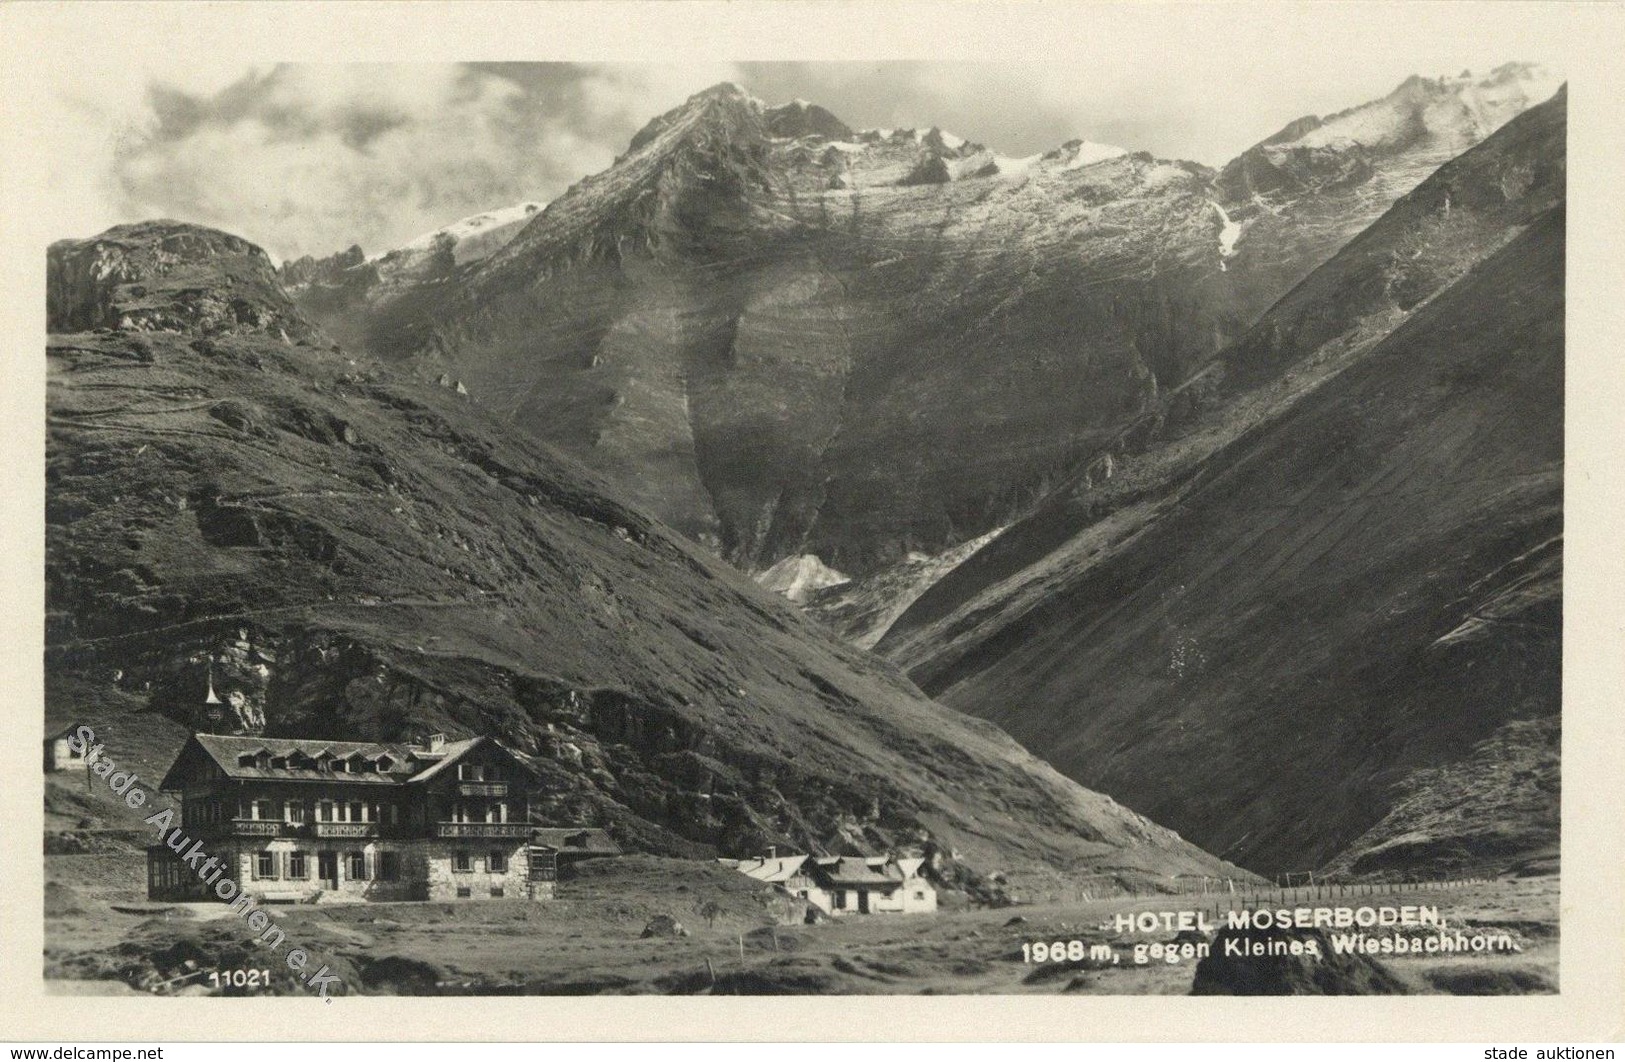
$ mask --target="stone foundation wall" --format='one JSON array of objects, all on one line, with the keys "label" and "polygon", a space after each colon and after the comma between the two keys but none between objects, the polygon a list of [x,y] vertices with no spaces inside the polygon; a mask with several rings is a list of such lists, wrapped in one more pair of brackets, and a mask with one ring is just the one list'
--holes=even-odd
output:
[{"label": "stone foundation wall", "polygon": [[[525,844],[506,840],[484,840],[480,841],[430,842],[436,847],[426,851],[428,898],[433,900],[484,899],[502,898],[523,899],[530,894],[525,858]],[[455,853],[460,850],[469,852],[471,871],[453,870]],[[491,855],[500,851],[507,859],[506,871],[491,872]],[[536,898],[552,898],[552,882],[538,882],[536,890]]]}]

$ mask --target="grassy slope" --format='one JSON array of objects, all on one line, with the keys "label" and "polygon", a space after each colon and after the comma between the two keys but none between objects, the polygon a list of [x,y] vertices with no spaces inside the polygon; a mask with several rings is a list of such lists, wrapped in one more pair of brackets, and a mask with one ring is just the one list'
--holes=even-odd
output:
[{"label": "grassy slope", "polygon": [[48,681],[110,683],[113,670],[154,709],[201,727],[221,725],[200,715],[206,656],[242,640],[274,662],[262,695],[272,732],[396,738],[426,727],[496,734],[543,757],[563,819],[610,822],[631,845],[694,854],[773,843],[846,848],[920,842],[923,830],[987,870],[1083,864],[1161,875],[1216,865],[1208,856],[1037,762],[992,726],[940,709],[888,667],[838,642],[738,574],[607,496],[575,465],[489,421],[467,398],[311,347],[255,337],[107,334],[56,336],[49,347]]},{"label": "grassy slope", "polygon": [[[1150,501],[1156,520],[1122,509],[1081,536],[1094,544],[1046,557],[1048,584],[1032,606],[925,679],[947,702],[999,721],[1067,771],[1255,868],[1299,868],[1327,861],[1385,814],[1396,783],[1412,771],[1451,761],[1511,718],[1552,716],[1557,710],[1562,461],[1562,212],[1558,209],[1422,309],[1361,360],[1272,422],[1218,453],[1176,491]],[[1544,807],[1526,825],[1550,842],[1556,816]]]},{"label": "grassy slope", "polygon": [[[1082,474],[1048,498],[1042,506],[923,594],[878,645],[881,652],[906,666],[927,689],[940,692],[994,664],[1038,627],[1046,604],[1074,593],[1078,584],[1131,554],[1148,528],[1187,527],[1191,497],[1317,393],[1340,386],[1339,374],[1370,359],[1405,322],[1431,314],[1433,299],[1565,197],[1566,95],[1560,93],[1438,171],[1329,262],[1282,299],[1251,331],[1185,387],[1163,394],[1160,406],[1087,463]],[[1263,688],[1278,676],[1241,658],[1217,662],[1186,636],[1165,629],[1163,637],[1141,643],[1147,666],[1210,666],[1230,674],[1236,696]],[[1485,618],[1462,636],[1497,623],[1494,614],[1523,609],[1526,594],[1467,585],[1486,572],[1463,572],[1458,590],[1486,595]],[[1555,544],[1520,564],[1531,584],[1533,596],[1555,596],[1561,547]],[[996,707],[993,713],[1048,755],[1058,732],[1071,741],[1070,731],[1051,726],[1056,706],[1029,730],[1015,721],[1023,707]],[[1282,506],[1282,498],[1259,498],[1250,535],[1263,530]],[[1324,612],[1370,608],[1364,593],[1316,603]],[[1537,420],[1561,408],[1550,390],[1527,396]],[[1372,643],[1360,651],[1365,657],[1405,659],[1404,645]],[[1326,857],[1322,848],[1272,856],[1277,867]],[[1326,448],[1319,440],[1278,467],[1283,476]],[[1103,669],[1088,676],[1090,689],[1115,681],[1115,666],[1097,662]],[[1535,813],[1526,824],[1537,833],[1550,830],[1549,816]],[[1437,847],[1412,848],[1411,858],[1440,859]],[[953,703],[981,712],[973,696],[960,691]],[[1464,395],[1474,390],[1474,369],[1456,381]],[[1472,697],[1473,683],[1463,679],[1453,698]],[[1220,785],[1236,791],[1257,781],[1235,778]],[[1033,694],[1031,686],[1017,686],[1004,701]],[[1098,783],[1104,766],[1075,775]],[[1561,292],[1560,263],[1547,287]],[[1161,708],[1201,716],[1200,706]],[[1443,337],[1453,347],[1467,341],[1459,332]],[[1242,836],[1232,832],[1211,844],[1229,845]],[[1232,855],[1263,843],[1256,835]],[[1131,616],[1144,605],[1121,607]]]}]

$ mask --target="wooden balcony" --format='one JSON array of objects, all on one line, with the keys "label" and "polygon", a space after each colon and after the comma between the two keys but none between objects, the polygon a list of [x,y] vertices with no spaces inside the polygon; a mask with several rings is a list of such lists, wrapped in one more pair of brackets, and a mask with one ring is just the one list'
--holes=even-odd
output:
[{"label": "wooden balcony", "polygon": [[438,822],[436,826],[436,836],[443,838],[473,838],[526,839],[530,836],[531,824],[524,822],[490,823],[484,822]]},{"label": "wooden balcony", "polygon": [[508,782],[460,782],[458,788],[459,795],[466,797],[505,797],[508,792]]}]

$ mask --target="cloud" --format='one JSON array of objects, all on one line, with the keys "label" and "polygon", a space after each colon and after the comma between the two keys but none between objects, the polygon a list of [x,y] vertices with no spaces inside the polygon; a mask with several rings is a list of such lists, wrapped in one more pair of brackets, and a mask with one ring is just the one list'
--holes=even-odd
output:
[{"label": "cloud", "polygon": [[259,243],[278,257],[329,253],[357,242],[370,252],[392,248],[463,216],[525,200],[550,200],[575,181],[610,164],[642,123],[708,85],[737,75],[731,64],[685,66],[317,64],[205,69],[189,63],[184,69],[114,71],[63,89],[58,96],[66,121],[51,150],[64,223],[81,236],[112,223],[151,217],[173,217],[227,229]]},{"label": "cloud", "polygon": [[[1303,114],[1331,112],[1384,95],[1412,72],[1436,74],[1543,55],[1501,35],[1407,33],[1379,48],[1349,36],[1383,29],[1362,22],[1347,33],[1311,33],[1325,18],[1255,25],[1198,5],[1177,37],[1121,14],[1068,42],[1076,52],[1065,62],[910,61],[635,64],[536,63],[247,65],[186,55],[169,66],[93,64],[65,71],[51,94],[56,112],[36,126],[51,180],[52,220],[61,235],[88,235],[119,222],[172,216],[245,235],[279,257],[328,254],[357,242],[371,254],[390,249],[467,215],[528,200],[550,200],[583,177],[607,167],[645,123],[711,84],[732,79],[772,104],[799,97],[819,102],[854,127],[937,125],[1010,154],[1031,154],[1076,137],[1217,165]],[[1260,34],[1291,43],[1291,48],[1258,48]]]}]

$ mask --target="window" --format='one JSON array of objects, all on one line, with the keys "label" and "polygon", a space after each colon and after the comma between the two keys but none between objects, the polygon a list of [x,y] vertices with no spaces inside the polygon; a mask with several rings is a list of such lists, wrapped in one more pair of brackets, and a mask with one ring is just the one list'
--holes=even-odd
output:
[{"label": "window", "polygon": [[845,909],[847,905],[847,894],[845,890],[835,890],[833,898],[833,906],[837,909]]},{"label": "window", "polygon": [[489,889],[491,898],[501,898],[505,896],[505,889],[501,886],[493,886]]},{"label": "window", "polygon": [[304,803],[298,800],[289,800],[286,804],[286,822],[293,824],[303,824],[306,820],[306,811]]},{"label": "window", "polygon": [[457,898],[470,898],[472,894],[471,888],[466,886],[459,886],[456,890],[456,894]]},{"label": "window", "polygon": [[280,770],[288,768],[288,761],[287,757],[272,757],[270,761],[270,768]]},{"label": "window", "polygon": [[365,852],[357,850],[348,853],[347,875],[350,880],[362,881],[367,880]]},{"label": "window", "polygon": [[318,821],[323,822],[334,822],[334,806],[332,801],[327,800],[319,801],[318,808]]},{"label": "window", "polygon": [[467,850],[455,850],[452,857],[452,868],[454,872],[472,872],[473,868],[471,853]]},{"label": "window", "polygon": [[488,867],[490,873],[506,873],[508,869],[508,865],[507,856],[505,852],[498,850],[490,851]]},{"label": "window", "polygon": [[917,900],[926,900],[926,893],[923,891],[916,891],[914,894],[914,898]]},{"label": "window", "polygon": [[397,881],[400,875],[399,860],[399,854],[392,851],[378,852],[377,861],[377,879],[383,881]]},{"label": "window", "polygon": [[254,877],[260,879],[273,878],[277,877],[276,868],[276,854],[267,850],[256,853],[254,871]]},{"label": "window", "polygon": [[353,822],[361,822],[365,821],[364,810],[364,805],[358,801],[349,802],[349,816],[348,821]]},{"label": "window", "polygon": [[268,799],[255,799],[251,805],[252,818],[259,820],[272,820],[277,818],[274,802]]},{"label": "window", "polygon": [[306,860],[306,853],[299,851],[293,851],[288,854],[287,865],[287,878],[301,880],[308,878],[308,868]]},{"label": "window", "polygon": [[459,765],[459,779],[465,781],[485,781],[484,765],[464,763]]}]

